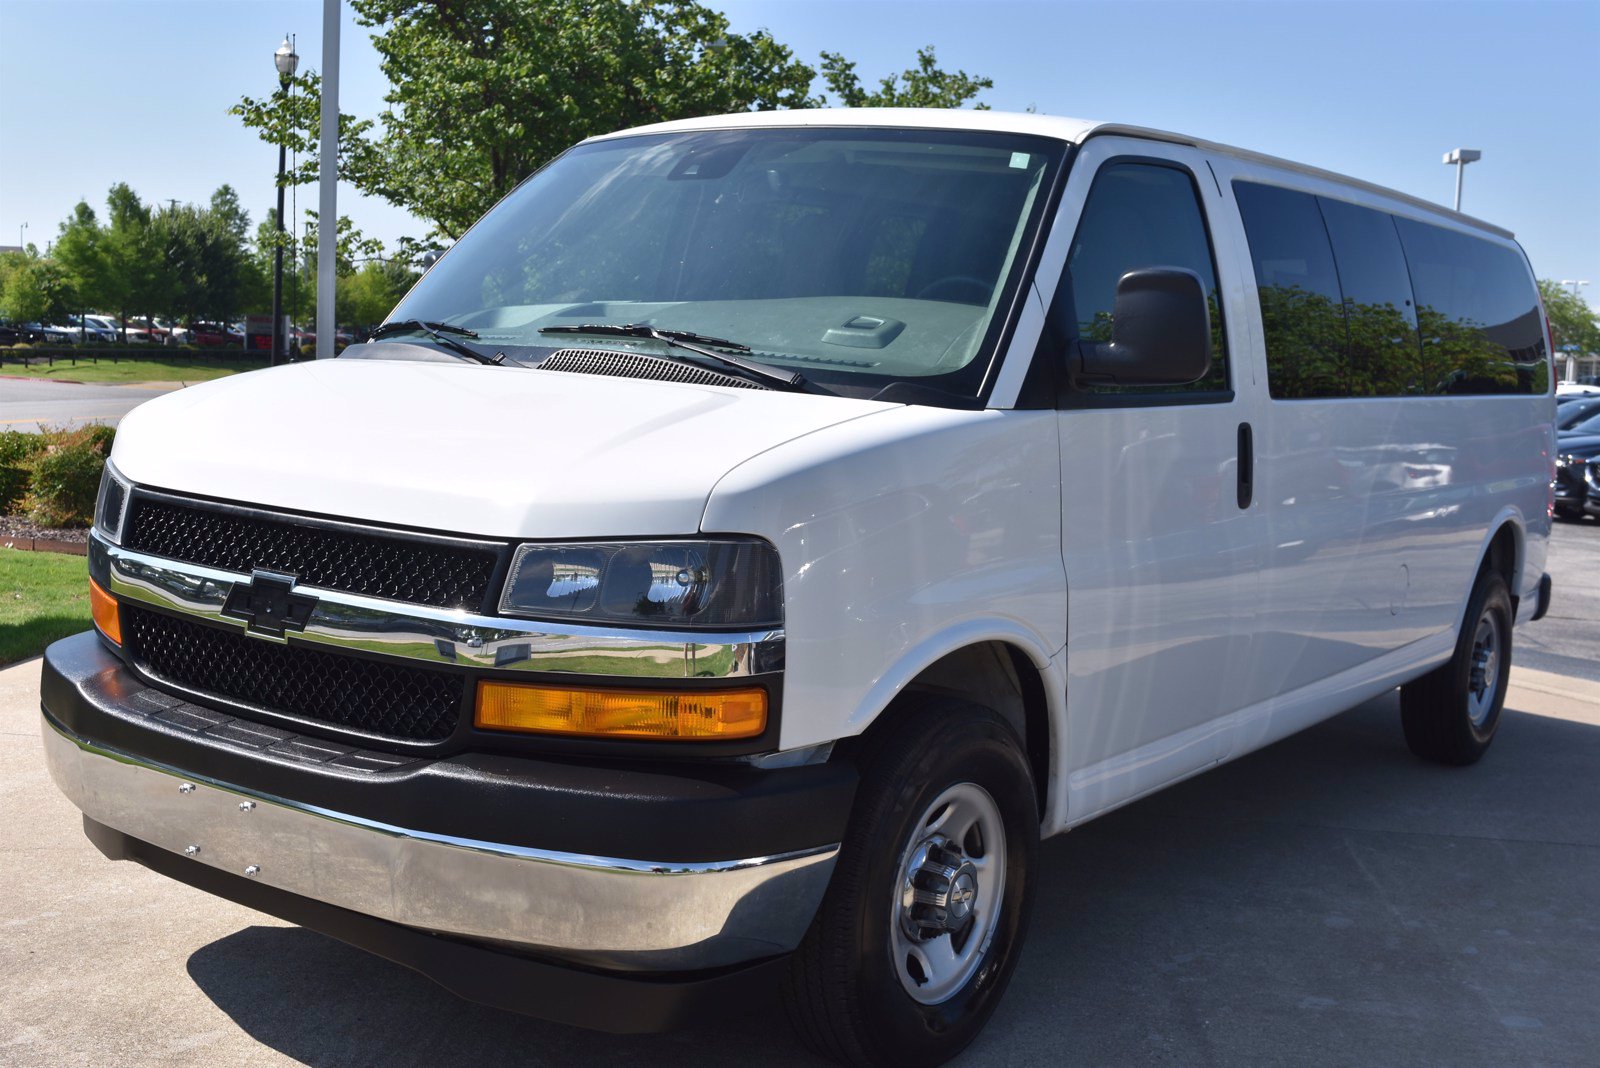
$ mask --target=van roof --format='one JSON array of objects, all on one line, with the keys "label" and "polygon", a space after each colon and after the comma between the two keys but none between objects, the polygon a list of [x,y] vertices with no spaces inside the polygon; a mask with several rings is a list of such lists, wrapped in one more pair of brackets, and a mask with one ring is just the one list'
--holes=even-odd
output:
[{"label": "van roof", "polygon": [[597,141],[643,133],[663,133],[743,127],[823,127],[827,126],[898,127],[1005,132],[1046,137],[1078,144],[1095,135],[1119,135],[1182,144],[1343,184],[1418,207],[1452,223],[1474,227],[1510,239],[1513,232],[1416,196],[1320,168],[1187,135],[1133,125],[1038,114],[962,109],[876,108],[822,108],[739,113],[678,120],[627,129],[589,139]]}]

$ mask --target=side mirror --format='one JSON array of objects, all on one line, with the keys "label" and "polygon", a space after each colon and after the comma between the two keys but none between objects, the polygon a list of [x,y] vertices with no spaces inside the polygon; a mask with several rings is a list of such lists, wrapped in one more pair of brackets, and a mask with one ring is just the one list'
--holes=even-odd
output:
[{"label": "side mirror", "polygon": [[1073,378],[1081,384],[1138,385],[1181,385],[1198,381],[1209,372],[1211,334],[1208,304],[1201,281],[1194,271],[1171,267],[1153,267],[1131,271],[1121,276],[1116,289],[1111,342],[1078,341]]}]

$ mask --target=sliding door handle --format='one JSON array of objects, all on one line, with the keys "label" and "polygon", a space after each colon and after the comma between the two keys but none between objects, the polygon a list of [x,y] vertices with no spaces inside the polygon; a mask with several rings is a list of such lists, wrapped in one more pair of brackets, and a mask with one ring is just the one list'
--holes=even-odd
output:
[{"label": "sliding door handle", "polygon": [[1253,470],[1254,464],[1252,427],[1247,423],[1240,423],[1238,427],[1237,490],[1237,501],[1239,509],[1249,509],[1253,499]]}]

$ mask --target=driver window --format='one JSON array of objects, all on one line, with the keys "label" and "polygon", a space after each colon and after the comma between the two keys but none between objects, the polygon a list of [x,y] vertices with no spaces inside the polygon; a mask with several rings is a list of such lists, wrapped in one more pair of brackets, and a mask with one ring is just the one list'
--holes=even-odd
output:
[{"label": "driver window", "polygon": [[1133,395],[1226,391],[1229,387],[1226,347],[1211,247],[1193,178],[1182,168],[1152,163],[1109,163],[1096,175],[1079,222],[1053,312],[1069,340],[1110,341],[1116,283],[1127,271],[1151,267],[1180,267],[1195,271],[1207,291],[1212,332],[1212,361],[1209,373],[1198,382],[1176,386],[1080,386],[1079,393]]}]

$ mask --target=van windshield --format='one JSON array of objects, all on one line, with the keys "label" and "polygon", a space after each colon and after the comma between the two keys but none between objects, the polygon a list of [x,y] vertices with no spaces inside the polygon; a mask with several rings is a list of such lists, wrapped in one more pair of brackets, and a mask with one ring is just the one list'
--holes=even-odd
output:
[{"label": "van windshield", "polygon": [[390,317],[452,324],[477,331],[481,341],[530,363],[562,347],[657,350],[656,340],[540,331],[589,324],[640,324],[727,339],[749,347],[748,359],[794,371],[834,392],[868,395],[904,379],[967,397],[979,394],[1066,146],[1050,139],[965,131],[803,128],[730,130],[630,136],[578,146],[548,165],[497,205],[432,268]]}]

